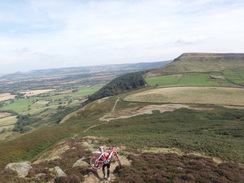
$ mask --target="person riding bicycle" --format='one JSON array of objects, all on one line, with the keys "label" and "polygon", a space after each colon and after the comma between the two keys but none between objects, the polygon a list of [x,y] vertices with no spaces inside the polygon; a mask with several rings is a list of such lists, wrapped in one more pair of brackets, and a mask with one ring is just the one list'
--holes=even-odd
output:
[{"label": "person riding bicycle", "polygon": [[[110,176],[109,178],[110,172],[110,161],[109,156],[111,152],[110,148],[105,152],[104,156],[105,154],[106,160],[105,158],[104,163],[102,167],[103,175],[104,179],[110,180]],[[105,175],[105,167],[107,167],[107,178]],[[103,152],[103,149],[104,148],[100,147],[101,152]]]}]

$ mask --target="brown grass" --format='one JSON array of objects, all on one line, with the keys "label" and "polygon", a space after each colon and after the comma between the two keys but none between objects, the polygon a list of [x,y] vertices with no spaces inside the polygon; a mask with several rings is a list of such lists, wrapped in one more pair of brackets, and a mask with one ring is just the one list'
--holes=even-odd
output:
[{"label": "brown grass", "polygon": [[52,91],[54,91],[52,89],[48,89],[46,90],[33,90],[24,92],[20,92],[22,93],[26,96],[32,96],[47,92]]},{"label": "brown grass", "polygon": [[0,130],[6,129],[10,129],[13,130],[11,129],[15,126],[14,125],[10,125],[8,126],[0,126]]},{"label": "brown grass", "polygon": [[4,112],[0,112],[0,118],[2,118],[7,117],[11,115],[11,113]]},{"label": "brown grass", "polygon": [[0,135],[0,140],[3,140],[8,137],[11,133],[12,132],[6,132],[1,134]]},{"label": "brown grass", "polygon": [[13,99],[15,98],[15,95],[11,95],[10,93],[2,93],[4,94],[0,94],[0,101],[3,101]]},{"label": "brown grass", "polygon": [[171,88],[166,88],[154,89],[130,95],[125,98],[126,101],[147,102],[164,103],[190,103],[205,104],[228,105],[238,105],[243,106],[244,104],[244,89],[238,88],[211,87],[173,87]]},{"label": "brown grass", "polygon": [[72,90],[64,90],[66,91],[57,92],[57,94],[67,94],[72,93]]},{"label": "brown grass", "polygon": [[44,105],[49,103],[49,101],[45,101],[41,100],[43,101],[38,101],[34,104]]},{"label": "brown grass", "polygon": [[17,121],[16,116],[10,116],[0,119],[0,126],[3,126],[10,125],[16,122]]}]

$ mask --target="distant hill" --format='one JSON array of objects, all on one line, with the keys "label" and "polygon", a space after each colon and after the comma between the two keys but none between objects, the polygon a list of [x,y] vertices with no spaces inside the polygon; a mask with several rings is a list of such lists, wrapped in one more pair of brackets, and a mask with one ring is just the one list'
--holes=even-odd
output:
[{"label": "distant hill", "polygon": [[184,53],[167,65],[154,70],[152,70],[146,74],[146,77],[151,77],[170,74],[175,73],[196,72],[220,72],[229,69],[235,68],[244,67],[244,53]]},{"label": "distant hill", "polygon": [[142,63],[114,64],[108,65],[88,66],[78,67],[62,68],[50,69],[36,70],[25,72],[17,72],[10,74],[2,76],[0,76],[0,79],[7,79],[9,80],[14,79],[18,79],[37,78],[51,76],[58,76],[63,75],[61,76],[70,75],[86,74],[95,73],[100,73],[109,72],[114,71],[112,72],[119,71],[116,73],[121,74],[125,74],[125,73],[141,71],[149,69],[154,69],[160,67],[161,67],[167,64],[172,61],[160,61],[156,62],[148,62]]}]

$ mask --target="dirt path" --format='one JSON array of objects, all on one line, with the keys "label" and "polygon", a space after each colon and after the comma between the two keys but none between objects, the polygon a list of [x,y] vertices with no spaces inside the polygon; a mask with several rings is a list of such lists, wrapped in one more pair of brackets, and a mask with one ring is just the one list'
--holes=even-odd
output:
[{"label": "dirt path", "polygon": [[[110,120],[106,120],[106,122],[94,125],[89,127],[85,130],[83,132],[85,133],[89,130],[95,127],[108,123]],[[113,113],[114,112],[118,102],[120,99],[119,97],[115,102],[113,107],[109,114]],[[100,121],[102,121],[101,119]]]},{"label": "dirt path", "polygon": [[[87,176],[84,181],[84,182],[89,183],[100,183],[111,182],[116,178],[114,174],[113,173],[115,169],[118,165],[118,162],[116,161],[112,161],[110,165],[110,180],[104,179],[103,176],[102,168],[98,170],[97,171],[99,178],[97,179],[96,177],[92,176]],[[124,156],[119,156],[120,161],[122,165],[130,165],[130,161]],[[111,120],[109,120],[103,123],[97,124],[89,127],[82,132],[85,133],[89,130],[95,127],[108,123]],[[96,151],[98,151],[98,149],[93,147],[95,146],[86,142],[86,146],[95,154]],[[113,107],[110,113],[112,113],[114,112],[118,102],[120,99],[119,97],[115,102]],[[119,150],[123,151],[123,149],[118,148],[115,150]],[[105,170],[106,176],[107,174],[107,167]],[[105,149],[107,149],[106,146]]]},{"label": "dirt path", "polygon": [[112,112],[114,112],[118,102],[120,99],[121,98],[118,98],[115,103],[111,111]]},{"label": "dirt path", "polygon": [[[103,175],[102,168],[98,170],[97,169],[98,177],[98,178],[92,175],[93,176],[86,176],[84,182],[87,183],[96,183],[111,182],[116,178],[113,172],[115,172],[114,171],[118,165],[118,162],[116,161],[112,161],[110,165],[110,180],[103,179]],[[98,148],[95,144],[94,146],[94,141],[98,141],[101,140],[97,137],[86,137],[86,141],[81,145],[87,148],[94,153],[91,154],[91,157],[93,154],[97,154],[98,150]],[[132,163],[124,156],[119,154],[119,158],[122,165],[129,165]],[[125,147],[116,147],[116,151],[119,153],[120,152],[125,152]],[[104,149],[106,150],[109,148],[105,146],[104,145]],[[105,170],[106,176],[107,174],[107,167]]]},{"label": "dirt path", "polygon": [[98,125],[94,125],[89,127],[85,130],[82,132],[86,133],[88,130],[100,125],[102,124],[96,124]]},{"label": "dirt path", "polygon": [[139,109],[137,108],[133,108],[116,112],[112,111],[110,113],[106,114],[98,120],[108,122],[112,120],[121,119],[125,119],[133,117],[140,115],[149,114],[153,114],[153,111],[160,111],[160,113],[162,113],[168,111],[173,111],[180,108],[186,108],[196,110],[200,110],[198,111],[205,110],[212,110],[212,108],[211,108],[191,107],[187,105],[179,104],[164,104],[160,105],[148,105],[143,107]]},{"label": "dirt path", "polygon": [[[118,166],[118,162],[112,162],[110,165],[110,181],[105,179],[103,179],[103,175],[102,168],[99,170],[97,170],[99,176],[100,182],[108,182],[112,181],[116,178],[113,172],[114,172],[115,168]],[[120,156],[120,160],[122,165],[130,165],[130,164],[129,160],[125,157],[124,156]],[[105,168],[105,174],[107,177],[107,168]]]}]

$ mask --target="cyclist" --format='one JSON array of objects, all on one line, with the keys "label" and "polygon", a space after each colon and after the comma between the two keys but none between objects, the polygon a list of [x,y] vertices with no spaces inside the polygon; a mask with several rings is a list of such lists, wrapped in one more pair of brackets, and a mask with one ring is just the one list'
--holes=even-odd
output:
[{"label": "cyclist", "polygon": [[[102,168],[104,179],[110,180],[109,173],[110,175],[110,161],[109,156],[111,152],[109,147],[109,151],[108,149],[105,153],[106,160],[105,158],[103,166]],[[105,176],[105,167],[107,167],[107,179]]]}]

